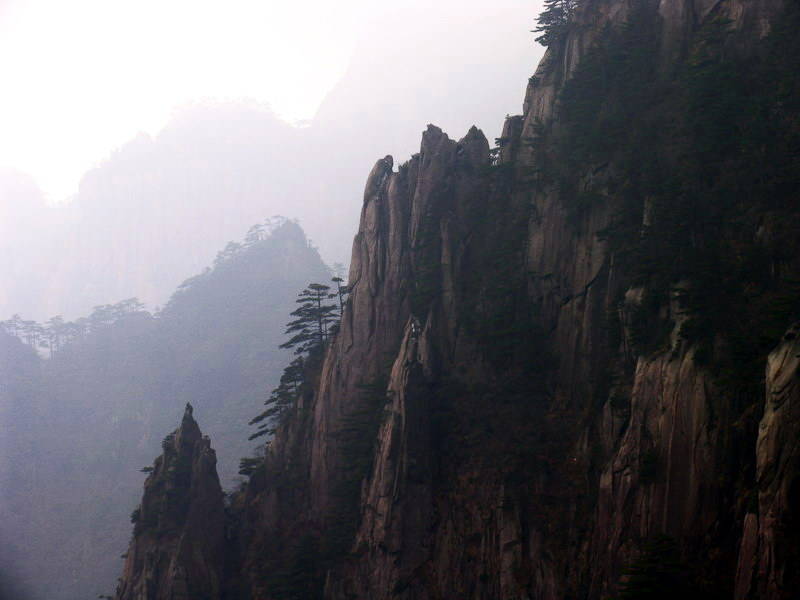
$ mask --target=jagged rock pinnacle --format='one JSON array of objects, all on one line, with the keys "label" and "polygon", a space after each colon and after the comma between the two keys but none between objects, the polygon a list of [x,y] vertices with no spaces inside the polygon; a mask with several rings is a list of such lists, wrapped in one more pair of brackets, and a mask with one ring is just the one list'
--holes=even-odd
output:
[{"label": "jagged rock pinnacle", "polygon": [[123,574],[115,598],[119,600],[163,600],[175,598],[205,598],[215,600],[220,597],[221,570],[223,563],[225,522],[223,496],[216,470],[216,455],[207,436],[203,435],[192,416],[193,407],[187,402],[180,427],[166,437],[163,443],[163,454],[155,460],[151,474],[146,481],[141,503],[131,516],[134,527],[134,534],[128,551]]}]

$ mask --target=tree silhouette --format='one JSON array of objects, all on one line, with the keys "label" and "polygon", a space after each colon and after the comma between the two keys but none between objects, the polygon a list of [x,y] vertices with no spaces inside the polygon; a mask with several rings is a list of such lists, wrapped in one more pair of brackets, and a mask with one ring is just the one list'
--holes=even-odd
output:
[{"label": "tree silhouette", "polygon": [[325,303],[329,298],[330,286],[316,283],[312,283],[298,295],[296,302],[301,305],[290,315],[297,318],[287,324],[286,334],[293,336],[279,348],[289,349],[293,348],[298,355],[320,351],[328,337],[329,327],[335,320],[336,305]]},{"label": "tree silhouette", "polygon": [[534,32],[542,34],[535,39],[542,45],[548,47],[561,40],[567,33],[569,24],[578,5],[578,0],[546,0],[544,4],[544,9],[537,19],[537,26]]},{"label": "tree silhouette", "polygon": [[271,435],[275,432],[275,428],[280,422],[299,394],[303,379],[305,359],[301,356],[294,360],[287,366],[282,375],[278,386],[271,393],[269,397],[265,402],[265,410],[250,421],[250,425],[259,425],[257,431],[248,438],[252,440],[267,435]]},{"label": "tree silhouette", "polygon": [[341,319],[343,314],[343,307],[350,292],[349,286],[343,285],[344,279],[336,275],[331,281],[336,283],[337,288],[335,292],[330,295],[330,298],[338,298],[339,306],[339,319]]},{"label": "tree silhouette", "polygon": [[[248,438],[252,440],[267,435],[272,435],[300,394],[303,381],[307,355],[316,356],[320,354],[329,336],[335,333],[338,309],[340,318],[347,291],[341,278],[336,277],[332,280],[337,283],[337,290],[333,294],[329,285],[312,283],[299,293],[296,301],[300,306],[290,314],[294,319],[287,324],[286,334],[292,336],[279,348],[292,349],[297,356],[285,369],[277,386],[264,403],[266,408],[249,422],[250,425],[258,425],[257,431]],[[244,471],[250,471],[253,466],[251,462],[243,462],[241,466]],[[333,298],[339,298],[339,305],[326,303]]]},{"label": "tree silhouette", "polygon": [[46,344],[51,356],[58,352],[65,338],[66,332],[66,324],[61,316],[54,316],[47,321],[44,328]]},{"label": "tree silhouette", "polygon": [[256,224],[251,227],[248,231],[244,239],[244,246],[246,247],[258,243],[266,238],[265,226],[262,224]]}]

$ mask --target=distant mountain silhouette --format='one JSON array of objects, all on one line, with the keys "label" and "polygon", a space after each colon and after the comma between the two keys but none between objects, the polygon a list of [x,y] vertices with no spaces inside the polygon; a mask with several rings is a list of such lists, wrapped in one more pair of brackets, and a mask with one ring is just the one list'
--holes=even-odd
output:
[{"label": "distant mountain silhouette", "polygon": [[214,266],[185,282],[158,316],[136,308],[106,323],[97,317],[84,337],[65,346],[49,360],[43,360],[19,340],[0,331],[0,541],[0,572],[12,572],[31,589],[31,598],[53,600],[88,598],[112,591],[129,531],[128,515],[137,502],[143,475],[138,471],[160,453],[160,443],[189,400],[203,420],[204,430],[215,438],[222,484],[232,487],[240,457],[250,455],[256,444],[248,441],[248,419],[257,414],[288,360],[287,351],[278,349],[296,294],[311,281],[327,281],[331,276],[297,224],[286,222],[265,239],[252,241],[220,255]]}]

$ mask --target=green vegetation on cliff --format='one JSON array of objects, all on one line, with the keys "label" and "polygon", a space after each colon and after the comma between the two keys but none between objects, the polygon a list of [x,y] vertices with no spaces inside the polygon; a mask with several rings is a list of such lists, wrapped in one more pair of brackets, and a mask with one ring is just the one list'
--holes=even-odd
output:
[{"label": "green vegetation on cliff", "polygon": [[[558,182],[566,208],[579,214],[613,198],[621,200],[614,220],[603,234],[618,265],[634,285],[646,286],[648,303],[642,303],[633,325],[642,327],[639,348],[646,353],[664,347],[670,327],[659,326],[657,314],[676,295],[684,318],[680,336],[697,347],[696,360],[713,368],[723,384],[758,394],[766,356],[792,320],[800,317],[800,277],[786,252],[800,233],[800,220],[796,212],[796,194],[800,184],[800,123],[797,119],[800,63],[797,29],[800,25],[800,8],[792,1],[763,44],[763,51],[743,58],[736,50],[729,22],[712,18],[698,33],[684,60],[668,67],[659,64],[659,19],[645,1],[622,28],[609,30],[583,60],[561,92],[558,106],[559,126],[550,136],[547,176]],[[613,163],[613,173],[586,182],[586,169],[601,172]]]}]

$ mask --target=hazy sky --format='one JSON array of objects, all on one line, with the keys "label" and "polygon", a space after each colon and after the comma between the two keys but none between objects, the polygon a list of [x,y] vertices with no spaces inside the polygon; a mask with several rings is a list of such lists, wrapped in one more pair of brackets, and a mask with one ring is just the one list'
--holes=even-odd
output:
[{"label": "hazy sky", "polygon": [[344,73],[355,44],[363,0],[305,0],[301,2],[259,0],[0,0],[0,166],[12,167],[33,175],[50,200],[60,200],[76,191],[81,174],[139,131],[155,134],[166,122],[175,107],[200,98],[252,98],[269,103],[280,116],[292,121],[311,118],[326,93]]},{"label": "hazy sky", "polygon": [[[432,23],[444,29],[463,18],[486,19],[488,15],[514,20],[520,36],[530,36],[523,15],[536,16],[539,0],[506,0],[497,6],[482,0],[432,3],[428,0],[400,0],[384,3],[361,0],[305,0],[301,2],[277,0],[0,0],[0,168],[9,167],[31,175],[50,201],[61,201],[75,193],[83,174],[140,131],[156,135],[176,108],[196,100],[250,99],[269,104],[278,115],[292,123],[312,118],[326,94],[345,73],[359,38],[374,36],[376,29],[386,28],[389,35],[395,21]],[[486,53],[507,40],[492,38],[492,27],[486,26]],[[457,47],[441,50],[458,53]]]}]

